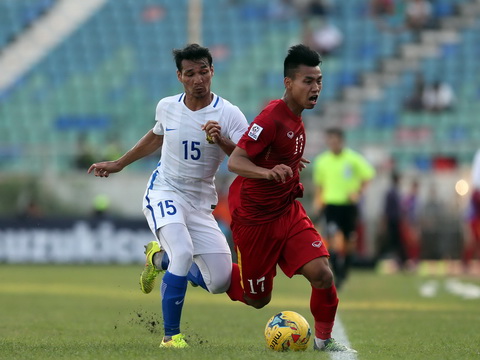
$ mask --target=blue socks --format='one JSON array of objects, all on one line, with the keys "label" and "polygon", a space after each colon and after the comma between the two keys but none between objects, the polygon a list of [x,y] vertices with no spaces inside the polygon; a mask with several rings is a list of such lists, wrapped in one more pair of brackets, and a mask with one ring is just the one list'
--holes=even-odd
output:
[{"label": "blue socks", "polygon": [[163,320],[164,322],[165,336],[172,336],[180,333],[180,320],[184,302],[188,282],[187,277],[175,275],[167,271],[163,277],[161,288]]},{"label": "blue socks", "polygon": [[195,285],[199,286],[208,291],[208,289],[206,285],[200,270],[196,263],[193,263],[187,275],[187,279]]},{"label": "blue socks", "polygon": [[163,270],[167,270],[168,268],[169,262],[169,258],[167,253],[165,251],[162,259],[161,262],[161,267]]},{"label": "blue socks", "polygon": [[[206,285],[200,270],[197,265],[193,263],[187,275],[187,280],[193,283],[194,285],[199,286],[208,291],[208,289]],[[161,261],[161,267],[164,271],[168,269],[169,262],[169,258],[166,252],[165,252]]]}]

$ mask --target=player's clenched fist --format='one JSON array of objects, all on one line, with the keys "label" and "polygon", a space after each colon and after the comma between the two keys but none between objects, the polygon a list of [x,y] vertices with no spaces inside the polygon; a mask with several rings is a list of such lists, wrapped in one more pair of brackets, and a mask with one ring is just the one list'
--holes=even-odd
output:
[{"label": "player's clenched fist", "polygon": [[218,143],[221,135],[221,127],[217,121],[209,120],[202,126],[202,130],[206,132],[207,140],[211,143]]}]

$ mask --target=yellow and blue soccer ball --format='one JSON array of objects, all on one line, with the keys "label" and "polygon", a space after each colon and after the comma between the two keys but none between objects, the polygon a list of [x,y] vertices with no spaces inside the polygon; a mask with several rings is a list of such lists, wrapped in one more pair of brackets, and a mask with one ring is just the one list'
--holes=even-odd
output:
[{"label": "yellow and blue soccer ball", "polygon": [[266,325],[264,333],[267,347],[275,351],[303,351],[307,349],[311,334],[311,330],[309,324],[303,316],[293,311],[282,311],[269,319]]}]

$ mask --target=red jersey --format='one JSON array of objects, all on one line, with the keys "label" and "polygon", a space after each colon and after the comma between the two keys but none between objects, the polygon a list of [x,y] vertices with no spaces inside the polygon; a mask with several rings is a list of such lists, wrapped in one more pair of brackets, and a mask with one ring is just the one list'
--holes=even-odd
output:
[{"label": "red jersey", "polygon": [[306,137],[303,121],[291,111],[282,99],[271,101],[255,119],[247,131],[236,145],[245,150],[252,162],[258,166],[271,169],[277,165],[282,164],[289,166],[293,172],[293,177],[287,179],[284,183],[273,180],[245,178],[238,175],[229,189],[229,206],[233,221],[245,224],[255,224],[269,222],[286,213],[295,198],[302,197],[303,193],[303,187],[299,180],[299,162],[303,155]]}]

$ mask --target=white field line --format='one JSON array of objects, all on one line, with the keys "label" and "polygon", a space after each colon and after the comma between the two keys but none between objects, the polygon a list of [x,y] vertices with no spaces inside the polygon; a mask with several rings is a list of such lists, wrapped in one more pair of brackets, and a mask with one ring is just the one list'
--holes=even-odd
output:
[{"label": "white field line", "polygon": [[[343,344],[348,347],[351,347],[347,334],[343,325],[337,313],[336,320],[335,318],[335,323],[332,336],[339,342]],[[329,357],[333,360],[357,360],[357,354],[353,353],[345,353],[340,352],[336,353],[331,353]]]},{"label": "white field line", "polygon": [[474,284],[468,283],[463,283],[455,279],[448,279],[445,283],[445,290],[466,300],[480,299],[480,287]]},{"label": "white field line", "polygon": [[422,284],[419,289],[420,294],[422,297],[426,297],[431,298],[436,296],[438,292],[439,288],[439,284],[438,281],[434,280],[430,280]]},{"label": "white field line", "polygon": [[453,278],[445,280],[441,286],[438,280],[432,280],[424,282],[419,288],[419,292],[422,297],[432,298],[436,297],[441,289],[453,295],[455,295],[466,300],[479,299],[480,297],[480,286],[471,283],[463,282]]}]

